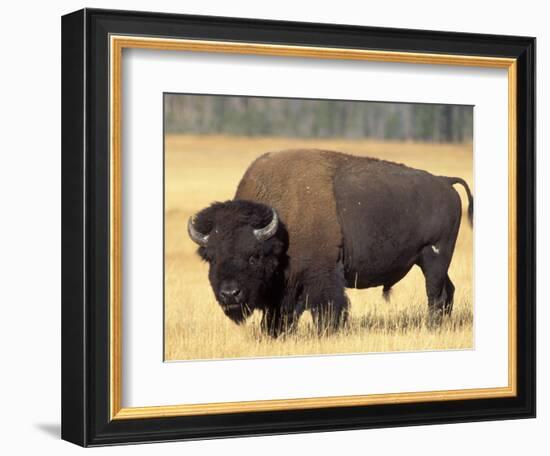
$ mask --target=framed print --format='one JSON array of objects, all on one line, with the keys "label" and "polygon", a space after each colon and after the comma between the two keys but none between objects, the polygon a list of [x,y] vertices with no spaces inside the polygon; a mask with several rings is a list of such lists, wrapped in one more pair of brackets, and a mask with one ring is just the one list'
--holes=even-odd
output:
[{"label": "framed print", "polygon": [[62,17],[62,438],[82,446],[535,417],[535,196],[534,192],[535,38],[85,9]]}]

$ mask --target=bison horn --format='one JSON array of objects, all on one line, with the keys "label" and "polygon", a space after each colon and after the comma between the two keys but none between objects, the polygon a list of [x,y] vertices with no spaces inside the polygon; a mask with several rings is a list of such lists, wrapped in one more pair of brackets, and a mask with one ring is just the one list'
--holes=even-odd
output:
[{"label": "bison horn", "polygon": [[272,208],[272,219],[269,224],[262,228],[258,229],[254,229],[254,234],[256,238],[260,241],[264,241],[269,239],[274,236],[277,231],[278,225],[278,217],[276,211]]},{"label": "bison horn", "polygon": [[193,221],[195,217],[190,217],[188,221],[188,226],[187,224],[188,232],[188,233],[191,239],[197,244],[203,247],[207,245],[209,236],[199,232],[199,231],[195,229]]}]

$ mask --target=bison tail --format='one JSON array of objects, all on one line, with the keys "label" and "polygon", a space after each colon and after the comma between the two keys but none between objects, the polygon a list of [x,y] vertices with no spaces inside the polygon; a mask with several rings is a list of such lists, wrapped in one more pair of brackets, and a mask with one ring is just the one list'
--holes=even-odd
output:
[{"label": "bison tail", "polygon": [[471,193],[470,189],[467,183],[462,178],[456,177],[446,177],[450,185],[459,184],[463,186],[466,192],[468,200],[468,219],[471,227],[473,225],[473,214],[474,206],[473,197]]}]

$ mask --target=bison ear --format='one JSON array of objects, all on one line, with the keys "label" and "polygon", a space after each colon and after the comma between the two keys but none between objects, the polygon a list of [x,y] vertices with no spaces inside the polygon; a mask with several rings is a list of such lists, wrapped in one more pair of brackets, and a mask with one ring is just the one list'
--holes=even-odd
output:
[{"label": "bison ear", "polygon": [[204,247],[208,244],[209,234],[200,231],[195,227],[196,216],[191,216],[188,220],[187,228],[188,234],[192,241],[199,245],[199,246]]}]

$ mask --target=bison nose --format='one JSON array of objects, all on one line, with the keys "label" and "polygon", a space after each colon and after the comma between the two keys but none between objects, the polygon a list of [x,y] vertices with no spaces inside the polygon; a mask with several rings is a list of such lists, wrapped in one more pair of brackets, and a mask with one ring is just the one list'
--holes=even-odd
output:
[{"label": "bison nose", "polygon": [[225,284],[221,286],[220,294],[225,298],[234,298],[238,297],[241,291],[235,284]]}]

